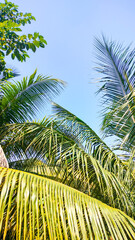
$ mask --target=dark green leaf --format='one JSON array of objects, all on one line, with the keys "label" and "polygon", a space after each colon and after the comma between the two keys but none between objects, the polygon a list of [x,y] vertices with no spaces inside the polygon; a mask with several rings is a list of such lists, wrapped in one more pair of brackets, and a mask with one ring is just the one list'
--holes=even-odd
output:
[{"label": "dark green leaf", "polygon": [[34,53],[36,50],[36,48],[34,44],[32,43],[30,43],[30,47]]},{"label": "dark green leaf", "polygon": [[45,47],[44,43],[40,42],[39,43],[40,47],[45,48]]},{"label": "dark green leaf", "polygon": [[12,51],[13,50],[9,49],[6,51],[6,55],[9,55]]},{"label": "dark green leaf", "polygon": [[13,59],[15,58],[15,54],[13,52],[11,55],[12,60]]}]

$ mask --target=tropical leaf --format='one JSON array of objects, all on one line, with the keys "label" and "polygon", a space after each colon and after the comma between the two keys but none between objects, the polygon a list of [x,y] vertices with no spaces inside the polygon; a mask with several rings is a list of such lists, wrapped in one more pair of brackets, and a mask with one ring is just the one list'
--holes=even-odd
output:
[{"label": "tropical leaf", "polygon": [[[130,154],[126,160],[125,162],[125,156],[121,158],[121,155],[119,158],[99,137],[88,125],[73,114],[68,111],[57,104],[53,102],[53,108],[56,115],[56,122],[58,126],[58,128],[68,136],[73,139],[78,143],[80,143],[78,145],[82,146],[86,153],[91,154],[98,160],[101,165],[102,166],[109,171],[114,173],[121,182],[123,182],[126,175],[128,175],[129,170]],[[87,146],[90,145],[91,147],[87,152]],[[111,115],[113,114],[110,114],[110,121],[111,119]],[[131,154],[131,155],[133,159],[133,154]],[[121,109],[121,105],[119,108]],[[106,128],[108,127],[106,124]],[[120,128],[120,132],[121,134],[121,130]],[[116,116],[118,116],[117,113]]]},{"label": "tropical leaf", "polygon": [[[102,87],[98,91],[103,93],[104,105],[105,109],[105,103],[107,107],[104,116],[103,126],[102,130],[103,130],[106,136],[115,135],[121,138],[127,138],[127,134],[134,129],[135,121],[135,115],[132,110],[131,103],[130,105],[128,96],[133,93],[135,84],[135,77],[134,79],[135,71],[135,60],[134,62],[135,54],[135,49],[131,50],[130,47],[123,49],[122,45],[111,42],[107,42],[103,36],[103,40],[96,39],[96,47],[98,52],[97,57],[99,61],[97,71],[104,75],[103,76],[100,81],[104,83]],[[114,110],[124,105],[123,110],[119,111],[120,112]],[[132,100],[135,106],[135,99]],[[123,126],[123,122],[126,122],[126,125]]]},{"label": "tropical leaf", "polygon": [[102,91],[107,100],[112,102],[116,101],[116,102],[127,95],[131,90],[134,86],[135,82],[134,81],[134,67],[135,67],[134,63],[135,51],[133,50],[131,51],[129,46],[125,49],[119,44],[112,42],[113,41],[107,42],[107,41],[104,36],[103,36],[102,40],[96,39],[96,43],[95,43],[97,51],[97,59],[99,60],[98,65],[99,67],[96,68],[98,72],[102,73],[104,75],[101,80],[104,84],[100,89],[99,91]]},{"label": "tropical leaf", "polygon": [[14,161],[10,162],[9,167],[18,170],[20,170],[31,173],[34,173],[38,175],[46,177],[52,179],[56,179],[54,180],[58,181],[62,182],[63,176],[65,172],[64,171],[61,167],[57,165],[53,165],[45,163],[42,161],[38,159],[31,159],[33,158],[29,159]]},{"label": "tropical leaf", "polygon": [[113,171],[113,167],[115,163],[116,165],[118,161],[118,158],[114,153],[100,137],[84,122],[76,116],[56,103],[53,103],[53,109],[56,117],[55,120],[57,124],[59,130],[69,137],[73,139],[78,145],[84,149],[86,153],[91,154],[98,160],[103,167],[111,171]]},{"label": "tropical leaf", "polygon": [[4,123],[19,122],[17,121],[22,122],[27,120],[31,120],[41,109],[41,102],[43,105],[43,102],[52,100],[53,97],[58,94],[63,87],[64,86],[64,82],[60,80],[47,77],[44,77],[40,75],[39,74],[35,80],[36,71],[30,76],[29,80],[28,78],[22,78],[24,79],[20,82],[12,82],[8,81],[1,84],[1,94],[2,98],[0,100],[0,111],[1,125]]},{"label": "tropical leaf", "polygon": [[[110,135],[114,135],[118,136],[121,141],[119,144],[119,149],[121,146],[121,150],[123,147],[126,148],[127,153],[129,148],[133,148],[135,145],[135,122],[133,125],[133,120],[135,117],[135,91],[134,91],[127,95],[126,96],[126,101],[123,105],[123,97],[117,104],[113,105],[112,110],[108,112],[104,118],[103,126],[102,130],[103,129],[105,133],[109,133]],[[128,111],[128,109],[130,106],[130,111]]]},{"label": "tropical leaf", "polygon": [[[122,159],[117,156],[99,137],[88,125],[73,114],[68,111],[57,104],[53,102],[53,108],[56,115],[56,122],[58,126],[58,128],[68,136],[73,139],[78,143],[82,143],[77,145],[83,146],[84,150],[88,153],[93,155],[99,162],[104,168],[111,172],[115,173],[118,179],[122,182],[124,181],[125,172],[127,171],[128,173],[128,161],[122,161]],[[87,145],[91,146],[87,152]],[[111,113],[110,115],[110,120],[111,118]],[[122,173],[123,170],[123,175]]]},{"label": "tropical leaf", "polygon": [[[105,147],[103,148],[109,148],[100,138],[88,125],[76,116],[64,108],[59,105],[55,103],[52,103],[53,109],[54,112],[56,117],[55,118],[56,122],[59,122],[58,127],[64,132],[79,143],[82,144],[83,144],[86,142],[90,142],[92,146],[91,145],[91,149],[94,148],[94,150],[97,146],[101,145]],[[60,123],[61,121],[61,125]],[[90,152],[92,152],[91,150]]]},{"label": "tropical leaf", "polygon": [[120,239],[118,240],[134,239],[135,235],[135,221],[119,210],[110,207],[95,199],[55,181],[38,176],[32,174],[11,169],[5,169],[1,168],[0,177],[1,183],[0,187],[1,191],[0,200],[0,231],[2,239],[5,239],[10,236],[10,239],[42,239],[98,239]]},{"label": "tropical leaf", "polygon": [[8,130],[10,130],[10,134],[13,133],[11,137],[12,145],[14,142],[14,148],[16,142],[22,143],[26,141],[27,145],[27,149],[32,151],[36,153],[36,158],[42,161],[47,164],[55,166],[59,166],[63,169],[62,173],[62,177],[61,181],[80,190],[105,202],[113,206],[117,207],[131,215],[133,214],[133,204],[128,198],[128,191],[125,191],[124,187],[122,183],[114,174],[103,168],[99,161],[91,155],[86,152],[81,148],[77,144],[74,140],[68,137],[58,130],[56,126],[55,121],[50,121],[47,119],[45,119],[41,122],[29,122],[22,124],[14,124],[8,125]]}]

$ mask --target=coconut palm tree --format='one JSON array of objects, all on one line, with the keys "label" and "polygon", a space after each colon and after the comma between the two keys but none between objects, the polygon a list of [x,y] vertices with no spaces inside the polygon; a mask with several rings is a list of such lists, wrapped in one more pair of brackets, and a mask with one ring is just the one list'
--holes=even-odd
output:
[{"label": "coconut palm tree", "polygon": [[[0,226],[2,239],[7,239],[12,236],[12,239],[121,239],[135,239],[135,208],[134,204],[135,200],[135,188],[134,139],[132,141],[132,133],[134,126],[134,52],[129,49],[122,49],[121,46],[108,42],[103,37],[103,40],[97,40],[97,45],[99,64],[98,71],[104,75],[101,80],[104,84],[99,91],[105,93],[103,97],[105,101],[106,110],[103,121],[103,131],[106,136],[115,135],[119,140],[115,149],[108,147],[106,143],[84,122],[73,114],[57,104],[53,104],[53,108],[55,112],[53,119],[45,117],[42,121],[24,122],[25,119],[14,125],[12,121],[7,125],[1,129],[1,134],[0,138],[9,161],[10,169],[1,168],[0,178],[1,180],[1,196],[0,198],[1,210]],[[122,150],[119,154],[115,154],[118,147]],[[23,106],[20,111],[28,112]]]}]

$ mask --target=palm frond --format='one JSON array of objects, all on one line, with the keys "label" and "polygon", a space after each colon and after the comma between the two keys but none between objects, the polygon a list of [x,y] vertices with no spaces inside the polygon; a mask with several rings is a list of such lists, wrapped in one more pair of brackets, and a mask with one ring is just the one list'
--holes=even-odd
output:
[{"label": "palm frond", "polygon": [[91,149],[93,147],[95,150],[96,146],[103,145],[104,147],[109,149],[109,148],[100,138],[86,123],[76,116],[61,106],[55,103],[52,103],[53,110],[55,114],[56,117],[55,118],[56,124],[58,121],[58,127],[64,132],[79,143],[82,144],[83,144],[86,142],[90,142],[92,146],[91,145]]},{"label": "palm frond", "polygon": [[[125,166],[125,160],[123,163],[122,159],[117,156],[105,143],[86,123],[81,120],[76,116],[57,104],[53,102],[53,107],[56,117],[56,122],[59,130],[72,139],[88,154],[92,155],[99,162],[103,168],[113,173],[123,182],[123,180],[120,176],[120,171],[125,171],[129,168]],[[106,126],[105,131],[107,127],[108,127],[106,123]],[[111,113],[110,115],[110,120],[111,118]]]},{"label": "palm frond", "polygon": [[[103,125],[102,129],[105,136],[110,136],[114,135],[121,139],[122,139],[122,143],[130,134],[130,141],[131,139],[131,131],[134,135],[135,115],[132,109],[131,105],[134,104],[135,106],[135,99],[132,98],[132,104],[129,101],[129,95],[132,95],[135,85],[135,77],[134,79],[135,71],[135,60],[134,62],[135,54],[135,49],[131,50],[130,47],[126,48],[121,47],[123,46],[115,43],[111,41],[109,43],[103,36],[103,40],[96,39],[97,57],[99,61],[97,71],[101,73],[103,77],[99,80],[104,83],[102,87],[98,91],[103,93],[104,104],[105,113],[103,117]],[[117,110],[121,108],[121,112]],[[106,110],[105,108],[106,103]]]},{"label": "palm frond", "polygon": [[[122,145],[128,152],[128,149],[134,147],[135,145],[135,123],[133,123],[133,119],[135,119],[135,91],[132,91],[130,94],[126,95],[126,101],[124,104],[123,97],[117,104],[113,104],[112,106],[112,110],[111,110],[105,115],[102,129],[103,129],[106,134],[114,135],[118,136],[121,140],[119,144],[122,149]],[[130,108],[130,111],[127,110]]]},{"label": "palm frond", "polygon": [[18,160],[10,162],[9,166],[10,168],[23,171],[36,174],[47,178],[57,180],[55,181],[63,182],[63,177],[65,172],[63,168],[60,166],[56,164],[57,165],[52,165],[44,162],[38,159],[29,158],[29,159]]},{"label": "palm frond", "polygon": [[107,145],[86,123],[70,112],[59,105],[55,103],[53,103],[53,108],[55,115],[55,120],[57,124],[58,129],[66,135],[74,140],[78,145],[78,146],[83,148],[86,153],[91,154],[98,160],[99,160],[101,165],[109,170],[110,166],[112,171],[112,169],[114,164],[117,160],[117,157]]},{"label": "palm frond", "polygon": [[0,112],[1,124],[5,122],[8,123],[29,120],[33,118],[40,109],[41,111],[41,106],[43,106],[43,102],[50,101],[56,95],[57,95],[64,86],[64,82],[60,80],[42,76],[43,75],[38,75],[35,79],[36,71],[30,76],[29,80],[26,76],[21,82],[5,82],[1,85],[1,89],[2,97],[0,100]]},{"label": "palm frond", "polygon": [[19,239],[64,239],[108,239],[110,238],[122,240],[130,239],[134,239],[135,235],[135,221],[119,210],[110,207],[95,199],[55,181],[41,177],[32,174],[11,169],[5,169],[1,168],[0,175],[0,187],[1,191],[0,200],[0,233],[4,240],[7,237]]},{"label": "palm frond", "polygon": [[[56,165],[60,166],[65,172],[63,176],[62,182],[65,182],[69,185],[73,186],[74,182],[77,187],[76,183],[77,181],[80,185],[79,189],[84,192],[94,197],[102,199],[102,201],[109,203],[112,206],[118,207],[123,210],[129,214],[133,214],[133,204],[128,198],[128,191],[125,191],[124,187],[117,177],[106,169],[102,167],[99,161],[91,155],[87,153],[81,148],[78,145],[73,139],[69,138],[61,132],[56,128],[55,121],[48,121],[48,119],[44,119],[44,121],[40,122],[29,122],[22,124],[14,124],[8,125],[8,131],[14,133],[10,136],[12,140],[12,144],[16,142],[27,142],[27,149],[32,148],[32,152],[33,151],[37,153],[36,157],[40,160],[44,160],[44,162],[49,164]],[[66,180],[70,180],[70,182]]]},{"label": "palm frond", "polygon": [[102,73],[104,75],[101,80],[104,84],[100,89],[99,91],[102,91],[107,100],[112,102],[120,100],[121,98],[126,96],[131,90],[132,87],[133,89],[135,85],[134,76],[134,69],[135,65],[134,64],[135,50],[130,51],[130,46],[125,49],[119,44],[112,42],[113,41],[107,42],[107,41],[104,36],[103,36],[102,40],[96,39],[97,59],[99,60],[98,65],[100,66],[96,68],[98,72]]}]

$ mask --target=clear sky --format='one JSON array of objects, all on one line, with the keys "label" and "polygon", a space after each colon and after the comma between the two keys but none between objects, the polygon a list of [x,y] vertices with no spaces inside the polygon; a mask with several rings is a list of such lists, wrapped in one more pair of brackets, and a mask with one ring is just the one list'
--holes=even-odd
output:
[{"label": "clear sky", "polygon": [[[135,31],[135,0],[10,0],[19,6],[19,10],[23,12],[31,12],[36,18],[36,22],[33,21],[32,24],[24,27],[24,32],[29,33],[38,32],[46,38],[48,44],[45,49],[38,49],[35,54],[30,51],[30,59],[28,59],[26,63],[20,63],[16,61],[9,61],[9,63],[16,67],[21,74],[22,77],[29,75],[34,72],[35,68],[38,68],[38,73],[59,78],[67,82],[67,87],[60,96],[55,99],[56,102],[73,113],[75,114],[88,124],[98,133],[99,133],[100,124],[101,120],[99,112],[101,109],[98,98],[95,93],[99,87],[94,83],[94,79],[99,77],[94,68],[96,65],[96,60],[94,56],[95,49],[94,46],[94,37],[101,37],[102,32],[107,38],[115,40],[127,45],[132,42],[134,47]],[[37,117],[41,118],[49,111],[49,107],[45,108],[45,112]]]}]

